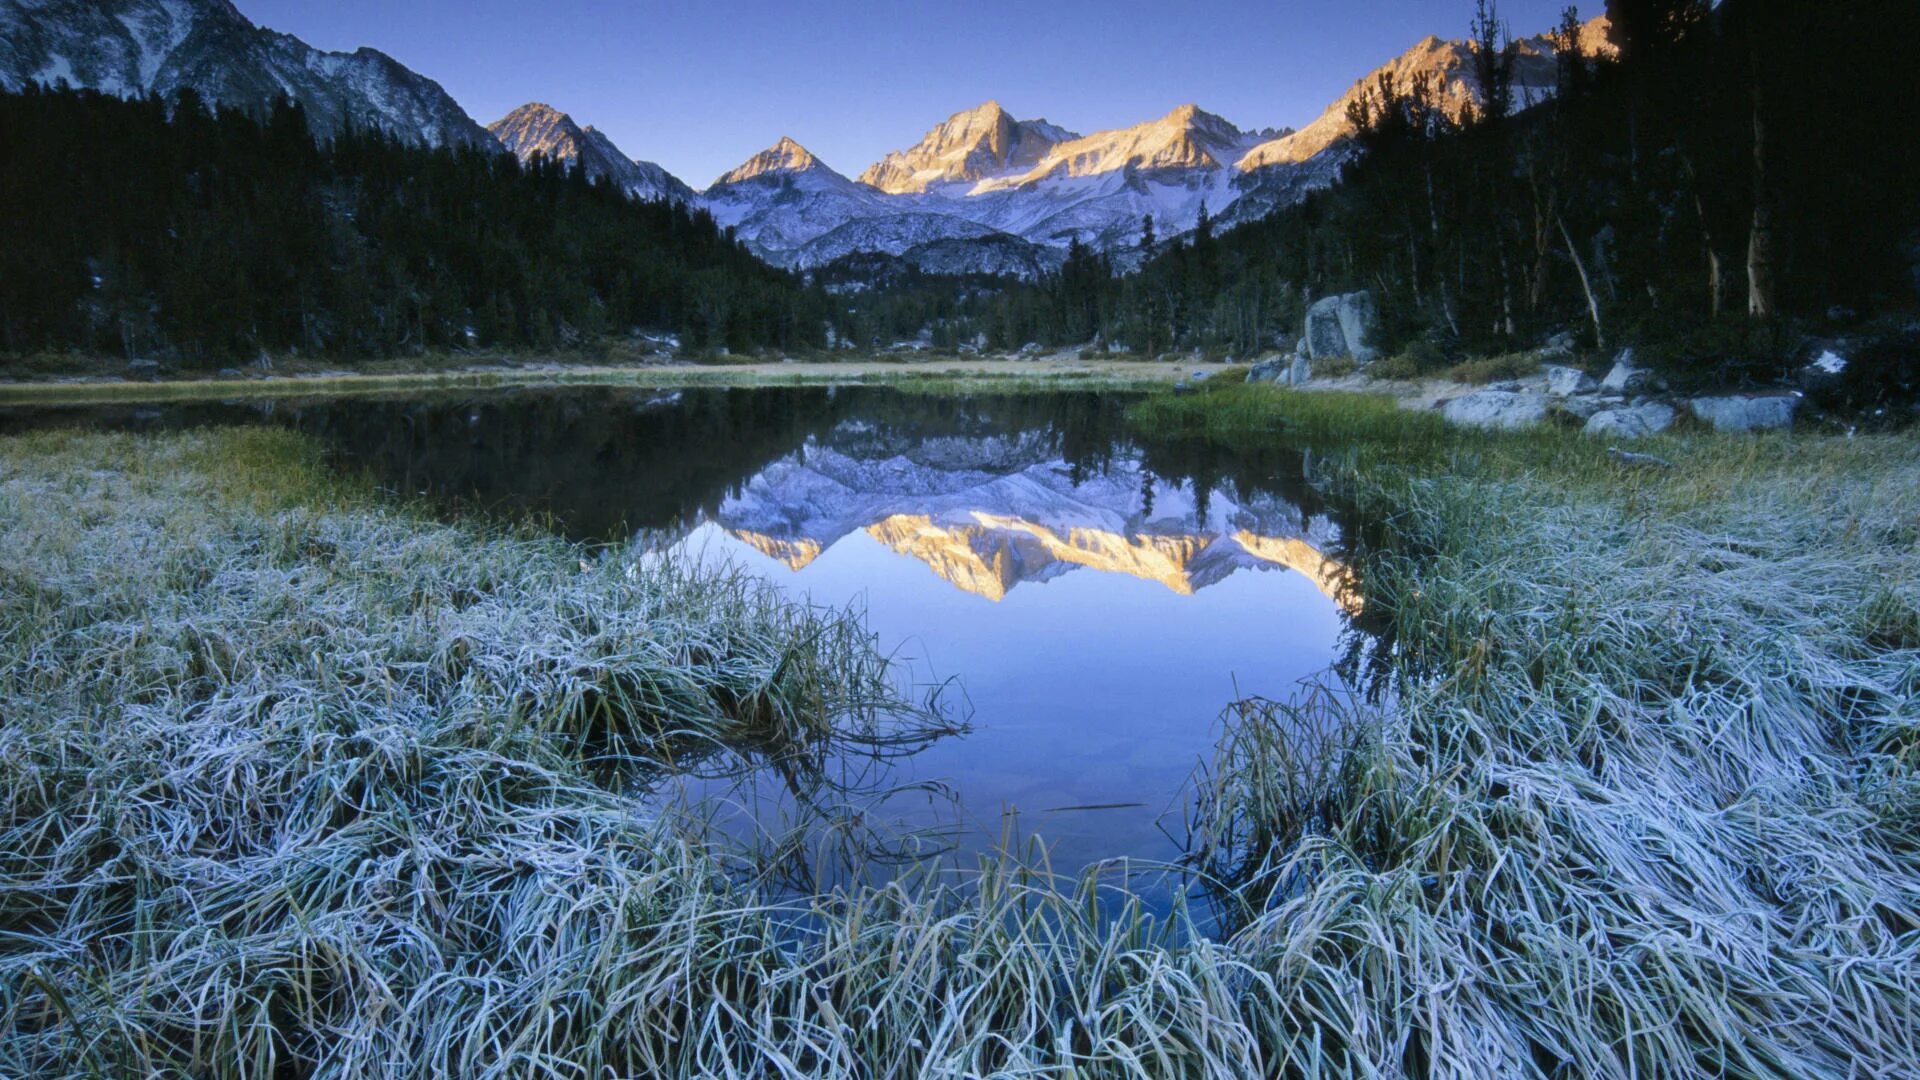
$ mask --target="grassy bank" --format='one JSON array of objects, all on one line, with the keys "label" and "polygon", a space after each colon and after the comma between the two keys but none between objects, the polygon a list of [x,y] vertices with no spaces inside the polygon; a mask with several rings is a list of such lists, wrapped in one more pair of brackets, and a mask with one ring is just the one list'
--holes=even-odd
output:
[{"label": "grassy bank", "polygon": [[1920,1050],[1920,442],[1910,435],[1875,439],[1672,437],[1641,447],[1674,461],[1672,470],[1620,467],[1591,439],[1550,431],[1492,434],[1456,430],[1383,401],[1243,387],[1142,403],[1135,419],[1158,430],[1203,432],[1232,444],[1287,436],[1332,449],[1324,479],[1383,529],[1378,548],[1362,555],[1370,596],[1394,611],[1402,692],[1390,710],[1333,717],[1347,734],[1326,751],[1327,701],[1241,705],[1201,795],[1211,832],[1210,867],[1239,887],[1240,948],[1276,950],[1287,1033],[1314,1031],[1318,1065],[1338,1074],[1777,1076],[1910,1075]]},{"label": "grassy bank", "polygon": [[1679,437],[1653,444],[1674,470],[1623,470],[1573,434],[1461,434],[1373,399],[1224,386],[1140,404],[1139,423],[1235,446],[1297,440],[1325,449],[1321,475],[1382,526],[1362,558],[1370,594],[1393,609],[1401,677],[1391,706],[1367,709],[1326,696],[1230,709],[1219,758],[1197,784],[1201,848],[1235,932],[1215,942],[1129,912],[1100,918],[1095,879],[1064,888],[1009,861],[958,893],[921,879],[816,902],[801,937],[692,838],[649,815],[630,780],[729,745],[802,763],[824,742],[881,745],[932,735],[940,723],[900,701],[855,621],[788,610],[748,582],[472,525],[437,525],[324,476],[308,443],[255,431],[156,437],[37,435],[0,442],[0,1035],[0,1073],[24,1075],[633,1076],[1910,1076],[1920,1031],[1920,443],[1910,436],[1851,440]]}]

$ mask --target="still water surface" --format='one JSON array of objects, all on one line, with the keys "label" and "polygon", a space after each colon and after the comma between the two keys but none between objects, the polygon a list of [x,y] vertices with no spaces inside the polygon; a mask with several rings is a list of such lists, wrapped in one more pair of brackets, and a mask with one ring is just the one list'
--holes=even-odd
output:
[{"label": "still water surface", "polygon": [[[1097,862],[1155,865],[1178,858],[1189,774],[1212,751],[1221,708],[1241,696],[1289,697],[1303,680],[1327,676],[1360,603],[1342,585],[1342,515],[1303,480],[1300,454],[1282,449],[1251,459],[1204,445],[1143,438],[1124,421],[1124,395],[1072,393],[957,398],[848,387],[658,392],[588,388],[424,397],[0,412],[0,433],[55,424],[150,428],[239,423],[281,423],[318,435],[340,465],[366,474],[397,494],[451,509],[537,516],[576,540],[620,544],[641,533],[682,556],[733,562],[820,606],[856,606],[917,688],[944,687],[939,699],[969,730],[863,776],[857,816],[865,828],[970,855],[992,849],[1010,825],[1045,842],[1055,870],[1070,874]],[[742,779],[689,781],[661,790],[662,803],[700,805],[722,832],[742,841],[797,816],[781,782],[751,774]]]}]

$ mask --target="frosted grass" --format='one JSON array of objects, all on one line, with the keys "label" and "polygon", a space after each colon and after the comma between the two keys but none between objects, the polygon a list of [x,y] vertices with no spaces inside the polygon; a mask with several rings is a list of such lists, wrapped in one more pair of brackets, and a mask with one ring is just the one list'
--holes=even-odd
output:
[{"label": "frosted grass", "polygon": [[1218,759],[1196,778],[1195,852],[1231,933],[1206,941],[1181,912],[1154,920],[1097,876],[1060,883],[1033,854],[987,861],[961,889],[933,870],[794,906],[760,897],[697,839],[653,817],[621,779],[733,752],[804,763],[825,745],[899,747],[942,729],[905,701],[855,619],[791,609],[749,581],[490,528],[440,525],[372,502],[325,478],[309,446],[281,433],[229,432],[155,438],[36,435],[0,447],[0,1073],[39,1076],[1603,1076],[1902,1076],[1920,1059],[1920,572],[1920,456],[1912,440],[1673,440],[1674,476],[1611,476],[1552,434],[1432,452],[1426,467],[1385,468],[1367,447],[1324,474],[1384,525],[1362,579],[1395,613],[1401,675],[1388,708],[1324,694],[1229,709]]}]

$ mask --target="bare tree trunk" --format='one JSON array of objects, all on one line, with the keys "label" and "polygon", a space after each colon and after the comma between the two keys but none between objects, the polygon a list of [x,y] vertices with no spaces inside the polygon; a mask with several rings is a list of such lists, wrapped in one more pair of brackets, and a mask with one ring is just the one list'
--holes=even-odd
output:
[{"label": "bare tree trunk", "polygon": [[1578,274],[1587,302],[1596,337],[1596,350],[1605,351],[1607,347],[1600,309],[1585,263],[1562,216],[1556,218],[1561,233]]},{"label": "bare tree trunk", "polygon": [[1439,283],[1440,298],[1442,311],[1455,338],[1459,338],[1461,333],[1452,302],[1447,290],[1443,274]]},{"label": "bare tree trunk", "polygon": [[1440,217],[1437,206],[1437,200],[1433,178],[1433,171],[1430,163],[1425,170],[1425,174],[1429,214],[1430,235],[1437,239],[1440,233]]},{"label": "bare tree trunk", "polygon": [[1775,313],[1775,262],[1772,211],[1766,172],[1766,131],[1762,110],[1763,104],[1756,50],[1754,62],[1752,93],[1754,139],[1753,158],[1754,209],[1748,247],[1747,267],[1749,288],[1748,305],[1750,317],[1763,320],[1772,318]]},{"label": "bare tree trunk", "polygon": [[1501,317],[1496,323],[1496,330],[1508,338],[1514,337],[1517,332],[1513,299],[1512,274],[1509,261],[1503,245],[1496,236],[1495,241],[1501,293]]},{"label": "bare tree trunk", "polygon": [[1691,192],[1700,224],[1703,246],[1708,266],[1708,281],[1711,317],[1717,321],[1724,311],[1724,273],[1721,258],[1705,208],[1698,176],[1690,157],[1682,153],[1681,162],[1692,188]]},{"label": "bare tree trunk", "polygon": [[1548,195],[1543,206],[1539,198],[1536,184],[1534,236],[1535,259],[1529,289],[1529,313],[1537,314],[1544,302],[1548,270],[1548,257],[1551,251],[1552,231],[1548,223],[1550,219],[1557,217],[1557,191]]}]

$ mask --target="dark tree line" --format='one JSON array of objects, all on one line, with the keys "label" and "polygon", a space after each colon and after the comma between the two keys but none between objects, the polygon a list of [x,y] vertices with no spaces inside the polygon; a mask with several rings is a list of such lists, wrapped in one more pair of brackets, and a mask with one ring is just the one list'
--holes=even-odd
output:
[{"label": "dark tree line", "polygon": [[822,346],[829,312],[825,295],[759,262],[702,212],[679,205],[639,202],[572,169],[473,150],[422,149],[367,130],[316,143],[300,106],[283,101],[264,117],[207,108],[190,92],[171,102],[35,88],[0,100],[0,354],[72,349],[107,355],[168,356],[203,366],[285,351],[329,357],[383,357],[467,347],[537,349],[574,346],[641,328],[678,333],[690,347]]},{"label": "dark tree line", "polygon": [[1920,146],[1906,118],[1917,85],[1909,53],[1920,38],[1920,5],[1910,0],[1723,0],[1612,0],[1610,42],[1584,41],[1572,11],[1556,31],[1560,87],[1551,102],[1522,110],[1511,93],[1515,46],[1492,4],[1482,0],[1470,28],[1484,104],[1461,115],[1443,108],[1436,85],[1382,80],[1351,113],[1361,153],[1337,186],[1261,220],[1216,236],[1207,228],[1160,247],[1137,274],[1104,278],[1085,267],[1033,286],[972,293],[948,318],[958,337],[983,331],[997,347],[1103,341],[1151,355],[1170,348],[1213,348],[1241,354],[1291,343],[1310,298],[1360,288],[1376,293],[1390,347],[1432,367],[1466,354],[1519,350],[1568,328],[1596,351],[1634,343],[1674,369],[1753,375],[1778,362],[1797,333],[1914,309],[1920,274]]}]

